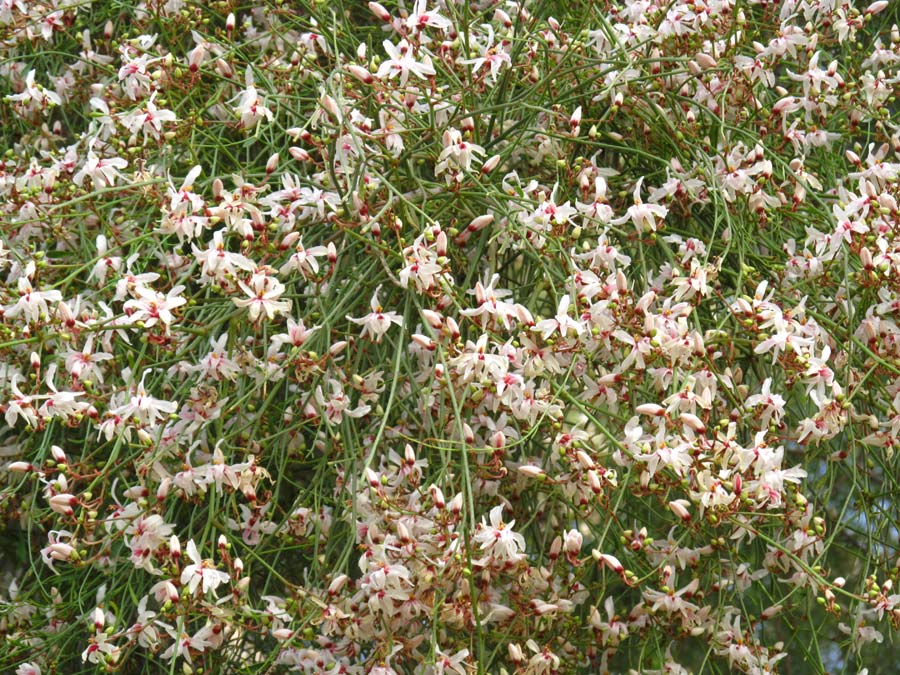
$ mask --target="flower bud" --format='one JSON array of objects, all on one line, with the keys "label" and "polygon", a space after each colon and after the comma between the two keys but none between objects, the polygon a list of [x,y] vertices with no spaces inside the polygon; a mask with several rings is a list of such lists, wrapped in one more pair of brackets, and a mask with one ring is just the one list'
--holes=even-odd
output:
[{"label": "flower bud", "polygon": [[289,154],[297,161],[302,162],[307,162],[310,160],[310,156],[308,152],[301,148],[295,146],[291,146],[288,150]]},{"label": "flower bud", "polygon": [[493,222],[494,218],[493,214],[487,214],[475,218],[468,224],[467,231],[475,233]]},{"label": "flower bud", "polygon": [[347,65],[348,72],[356,79],[366,84],[370,84],[374,82],[375,78],[366,68],[356,64]]},{"label": "flower bud", "polygon": [[181,555],[181,547],[179,539],[176,535],[172,534],[170,538],[169,543],[169,553],[172,558],[177,560]]},{"label": "flower bud", "polygon": [[486,160],[483,164],[481,169],[481,173],[486,174],[490,173],[496,168],[499,163],[501,158],[499,154],[495,154]]},{"label": "flower bud", "polygon": [[602,553],[595,548],[592,552],[592,557],[600,563],[604,565],[616,573],[620,574],[624,571],[624,567],[616,557],[611,555]]},{"label": "flower bud", "polygon": [[639,405],[634,409],[637,414],[652,416],[664,416],[666,412],[665,408],[657,404],[649,403]]},{"label": "flower bud", "polygon": [[564,546],[567,554],[575,555],[580,554],[583,543],[583,536],[577,529],[570,529],[565,534]]},{"label": "flower bud", "polygon": [[78,504],[78,500],[74,495],[67,493],[51,496],[48,503],[53,511],[68,516],[73,515],[74,511],[73,507]]},{"label": "flower bud", "polygon": [[368,3],[368,7],[373,14],[382,21],[386,23],[391,23],[391,15],[385,7],[379,3],[374,1]]},{"label": "flower bud", "polygon": [[687,509],[689,502],[683,499],[671,501],[668,505],[671,511],[677,516],[683,520],[687,521],[691,519],[690,513]]}]

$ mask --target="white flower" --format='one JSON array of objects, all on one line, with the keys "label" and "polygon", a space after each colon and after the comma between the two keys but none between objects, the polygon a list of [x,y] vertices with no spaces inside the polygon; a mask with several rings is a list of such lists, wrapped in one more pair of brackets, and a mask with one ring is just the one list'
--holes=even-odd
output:
[{"label": "white flower", "polygon": [[559,303],[556,317],[538,322],[532,329],[541,333],[545,340],[558,331],[562,338],[566,338],[571,330],[577,335],[581,335],[585,328],[584,324],[580,321],[575,320],[568,315],[568,310],[571,300],[570,295],[563,295]]},{"label": "white flower", "polygon": [[166,109],[158,109],[154,102],[155,93],[146,103],[145,108],[132,111],[119,117],[121,122],[133,135],[139,132],[154,139],[159,139],[162,132],[162,124],[177,121],[177,117],[174,112]]},{"label": "white flower", "polygon": [[629,220],[633,223],[639,232],[656,231],[658,224],[658,220],[662,220],[667,216],[668,212],[667,208],[658,204],[646,204],[642,202],[640,195],[641,187],[644,179],[642,176],[637,182],[633,193],[634,203],[627,211],[625,216],[612,220],[612,224],[621,224]]},{"label": "white flower", "polygon": [[[514,532],[512,528],[515,524],[515,520],[505,523],[502,518],[503,505],[499,505],[491,509],[489,516],[490,526],[483,519],[481,526],[474,536],[476,543],[480,544],[481,549],[488,551],[489,557],[500,562],[517,562],[525,557],[523,553],[526,546],[525,539],[521,534]],[[479,562],[484,565],[485,559]]]},{"label": "white flower", "polygon": [[46,89],[42,85],[35,83],[35,71],[31,70],[26,74],[24,90],[18,94],[6,95],[5,100],[15,103],[16,107],[27,113],[34,112],[41,109],[45,114],[50,106],[57,106],[61,104],[61,98],[57,94]]},{"label": "white flower", "polygon": [[249,285],[242,281],[237,284],[246,294],[248,298],[233,298],[234,305],[247,308],[252,321],[257,322],[263,314],[270,320],[274,319],[276,315],[289,313],[291,306],[291,301],[278,299],[286,290],[284,285],[276,278],[260,273],[255,273],[251,278]]},{"label": "white flower", "polygon": [[157,399],[147,394],[142,380],[138,385],[136,393],[132,396],[127,404],[115,408],[109,411],[112,416],[121,418],[129,421],[136,417],[139,423],[153,426],[162,418],[176,412],[177,408],[177,402]]},{"label": "white flower", "polygon": [[20,296],[16,303],[5,308],[6,317],[13,318],[21,313],[29,323],[36,323],[41,320],[46,320],[49,314],[48,302],[58,302],[62,300],[62,294],[59,290],[43,291],[36,291],[27,277],[23,276],[18,279],[17,285]]},{"label": "white flower", "polygon": [[374,292],[370,302],[371,312],[362,318],[354,318],[347,316],[346,318],[352,322],[363,327],[362,332],[362,337],[369,337],[376,342],[380,342],[382,338],[389,329],[392,324],[403,326],[403,317],[392,311],[385,312],[377,299],[380,288]]},{"label": "white flower", "polygon": [[84,165],[73,177],[73,183],[80,187],[83,183],[85,177],[90,177],[95,190],[114,185],[117,178],[121,180],[122,176],[118,170],[128,167],[127,161],[118,157],[100,158],[91,150]]},{"label": "white flower", "polygon": [[166,295],[144,286],[138,286],[135,291],[138,297],[125,302],[123,307],[129,315],[132,323],[143,322],[144,328],[152,328],[158,321],[165,326],[167,331],[174,319],[173,310],[186,304],[187,300],[180,295],[186,289],[183,285],[174,286]]},{"label": "white flower", "polygon": [[435,175],[440,175],[448,170],[453,172],[470,170],[474,156],[484,156],[486,150],[481,146],[464,140],[460,131],[451,127],[444,132],[443,139],[444,148],[439,157],[438,162],[435,167]]},{"label": "white flower", "polygon": [[382,63],[377,72],[377,77],[382,79],[386,77],[391,78],[400,75],[400,85],[405,87],[410,73],[412,73],[421,79],[425,79],[429,76],[433,76],[436,72],[433,67],[430,58],[427,54],[421,62],[416,60],[412,54],[413,50],[412,46],[404,39],[399,42],[396,46],[388,40],[383,41],[383,46],[389,57]]},{"label": "white flower", "polygon": [[199,586],[204,593],[215,590],[220,584],[229,582],[229,574],[215,569],[211,561],[202,559],[194,541],[190,539],[186,547],[186,552],[193,564],[186,566],[181,575],[181,584],[186,584],[191,594],[195,593]]},{"label": "white flower", "polygon": [[240,127],[246,129],[254,127],[263,120],[270,122],[273,120],[273,113],[265,104],[263,100],[252,83],[248,83],[245,89],[238,96],[238,102],[234,107],[234,112],[240,119]]}]

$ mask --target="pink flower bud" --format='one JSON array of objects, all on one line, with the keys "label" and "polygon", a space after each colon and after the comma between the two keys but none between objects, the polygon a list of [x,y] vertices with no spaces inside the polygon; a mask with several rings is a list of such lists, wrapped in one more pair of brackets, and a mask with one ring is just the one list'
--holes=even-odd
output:
[{"label": "pink flower bud", "polygon": [[134,501],[145,497],[148,495],[148,491],[145,487],[140,485],[136,485],[123,491],[122,495],[127,499]]},{"label": "pink flower bud", "polygon": [[292,630],[285,628],[280,628],[272,631],[272,636],[278,640],[283,641],[289,640],[293,637],[294,633]]},{"label": "pink flower bud", "polygon": [[474,442],[475,438],[474,433],[472,429],[468,423],[463,423],[463,433],[465,442],[470,445]]},{"label": "pink flower bud", "polygon": [[291,146],[288,150],[289,154],[297,161],[302,162],[307,162],[310,160],[310,156],[308,152],[301,148],[295,146]]},{"label": "pink flower bud", "polygon": [[102,629],[105,623],[105,613],[101,608],[97,607],[93,611],[92,618],[95,630],[99,631]]},{"label": "pink flower bud", "polygon": [[446,503],[442,492],[440,488],[433,484],[430,489],[433,505],[440,510],[442,510],[446,507]]},{"label": "pink flower bud", "polygon": [[208,50],[205,45],[201,44],[193,48],[188,54],[188,64],[190,72],[197,72],[208,54]]},{"label": "pink flower bud", "polygon": [[164,501],[168,495],[171,487],[172,481],[171,477],[166,477],[161,481],[156,493],[156,498],[158,502]]},{"label": "pink flower bud", "polygon": [[565,533],[564,547],[567,554],[575,555],[580,554],[583,543],[583,536],[577,529],[571,529]]},{"label": "pink flower bud", "polygon": [[457,493],[452,499],[448,506],[450,511],[455,514],[457,514],[461,511],[463,502],[463,497],[462,493]]},{"label": "pink flower bud", "polygon": [[356,79],[366,84],[372,84],[375,79],[372,73],[362,66],[355,64],[351,64],[347,66],[348,72]]},{"label": "pink flower bud", "polygon": [[774,617],[782,611],[783,607],[781,604],[771,606],[763,610],[760,618],[765,621],[770,619]]},{"label": "pink flower bud", "polygon": [[438,331],[443,325],[443,319],[440,314],[432,310],[422,308],[421,313],[423,317],[428,323],[431,328]]},{"label": "pink flower bud", "polygon": [[74,512],[73,507],[78,504],[78,500],[74,495],[66,493],[51,496],[48,503],[53,511],[70,517]]},{"label": "pink flower bud", "polygon": [[581,450],[576,450],[576,458],[582,467],[587,470],[594,469],[595,465],[593,461],[590,457],[585,451]]},{"label": "pink flower bud", "polygon": [[602,553],[595,548],[592,552],[593,558],[616,573],[620,574],[624,571],[624,567],[616,557],[611,555]]},{"label": "pink flower bud", "polygon": [[582,117],[582,107],[578,106],[572,114],[569,121],[570,128],[574,129],[579,127]]},{"label": "pink flower bud", "polygon": [[483,164],[481,170],[482,174],[487,174],[491,172],[496,168],[499,163],[501,158],[499,154],[495,154],[486,160]]},{"label": "pink flower bud", "polygon": [[31,367],[35,370],[39,370],[41,366],[41,358],[37,353],[32,351],[30,355],[30,363]]},{"label": "pink flower bud", "polygon": [[530,327],[535,325],[535,321],[530,311],[524,306],[516,303],[515,308],[516,315],[520,322]]},{"label": "pink flower bud", "polygon": [[716,67],[717,63],[715,59],[711,56],[705,53],[697,54],[696,59],[697,63],[704,69],[711,69]]},{"label": "pink flower bud", "polygon": [[217,59],[215,66],[216,71],[223,77],[230,79],[234,76],[234,72],[230,65],[222,59]]},{"label": "pink flower bud", "polygon": [[562,548],[562,539],[558,536],[554,538],[554,539],[551,545],[549,553],[549,558],[554,561],[559,557],[559,554]]},{"label": "pink flower bud", "polygon": [[518,467],[517,471],[521,474],[527,477],[532,478],[536,478],[545,475],[545,472],[540,467],[528,464],[526,464]]},{"label": "pink flower bud", "polygon": [[477,232],[493,222],[494,218],[493,214],[487,214],[474,218],[467,227],[468,232]]},{"label": "pink flower bud", "polygon": [[460,337],[460,330],[458,325],[456,321],[453,317],[446,317],[446,325],[451,337],[455,340]]},{"label": "pink flower bud", "polygon": [[889,4],[889,0],[879,0],[869,5],[865,12],[866,15],[874,15],[879,13],[885,9]]},{"label": "pink flower bud", "polygon": [[12,472],[21,473],[29,472],[34,469],[33,465],[27,462],[21,461],[16,461],[11,463],[7,466],[7,470]]},{"label": "pink flower bud", "polygon": [[179,538],[174,534],[170,536],[169,545],[169,552],[170,556],[174,559],[178,559],[181,555],[181,547]]},{"label": "pink flower bud", "polygon": [[682,499],[671,501],[668,505],[671,511],[677,516],[683,520],[687,521],[691,519],[691,516],[687,508],[689,501]]},{"label": "pink flower bud", "polygon": [[368,7],[373,14],[382,21],[386,23],[390,23],[392,19],[390,14],[384,6],[377,2],[368,2]]},{"label": "pink flower bud", "polygon": [[51,448],[51,453],[54,459],[57,463],[67,463],[67,458],[63,450],[59,446],[53,445]]},{"label": "pink flower bud", "polygon": [[508,643],[507,647],[508,653],[510,660],[516,663],[523,661],[525,657],[521,648],[518,644],[514,643]]},{"label": "pink flower bud", "polygon": [[638,414],[650,416],[664,416],[666,412],[665,408],[657,404],[649,403],[639,405],[635,408],[635,412]]},{"label": "pink flower bud", "polygon": [[269,175],[273,173],[277,168],[279,161],[279,154],[274,152],[268,159],[266,165],[266,174]]},{"label": "pink flower bud", "polygon": [[336,121],[340,121],[342,117],[340,109],[335,99],[329,95],[326,94],[321,97],[320,102],[322,106]]},{"label": "pink flower bud", "polygon": [[690,428],[697,433],[701,433],[705,432],[706,428],[703,422],[695,415],[685,412],[680,415],[680,421],[686,426]]},{"label": "pink flower bud", "polygon": [[411,337],[412,341],[424,349],[428,351],[433,351],[436,349],[436,345],[434,341],[430,338],[426,336],[419,334],[413,334]]},{"label": "pink flower bud", "polygon": [[234,13],[230,12],[227,16],[225,25],[227,33],[231,33],[234,29],[236,25],[236,18]]},{"label": "pink flower bud", "polygon": [[339,593],[350,579],[346,574],[340,574],[336,577],[335,577],[329,585],[327,591],[329,595],[335,595]]}]

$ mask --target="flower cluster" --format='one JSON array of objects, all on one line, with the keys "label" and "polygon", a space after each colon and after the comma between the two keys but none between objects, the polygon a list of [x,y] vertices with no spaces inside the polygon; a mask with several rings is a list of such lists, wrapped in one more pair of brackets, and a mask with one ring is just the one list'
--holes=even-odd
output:
[{"label": "flower cluster", "polygon": [[69,672],[300,673],[307,675],[658,673],[886,672],[900,620],[900,503],[895,500],[900,420],[900,37],[894,3],[790,0],[623,0],[568,4],[528,0],[337,3],[146,0],[131,4],[12,0],[0,4],[5,155],[0,160],[0,551],[0,670],[26,675]]}]

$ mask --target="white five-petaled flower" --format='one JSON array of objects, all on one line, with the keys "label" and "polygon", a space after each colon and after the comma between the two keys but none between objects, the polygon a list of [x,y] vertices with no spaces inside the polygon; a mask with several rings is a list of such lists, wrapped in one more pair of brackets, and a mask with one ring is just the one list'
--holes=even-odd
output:
[{"label": "white five-petaled flower", "polygon": [[345,317],[352,322],[363,327],[362,332],[362,337],[369,337],[379,343],[392,324],[403,325],[403,317],[392,311],[385,312],[380,304],[378,300],[378,291],[381,289],[376,289],[370,302],[371,312],[362,318],[354,318],[349,316]]},{"label": "white five-petaled flower", "polygon": [[429,56],[425,55],[421,62],[413,56],[413,48],[404,38],[396,46],[387,39],[382,43],[389,58],[382,63],[377,72],[377,77],[381,79],[386,78],[392,78],[399,75],[401,86],[405,86],[411,72],[421,79],[425,79],[436,74]]},{"label": "white five-petaled flower", "polygon": [[62,294],[59,290],[39,291],[34,289],[30,280],[23,276],[18,279],[17,285],[20,296],[17,302],[5,309],[6,317],[13,318],[21,313],[29,323],[36,323],[40,320],[45,320],[49,314],[48,302],[58,302],[62,300]]},{"label": "white five-petaled flower", "polygon": [[17,94],[6,95],[5,100],[15,103],[24,111],[29,112],[40,110],[46,111],[50,106],[58,106],[62,102],[60,96],[54,92],[48,90],[41,85],[35,82],[35,70],[31,70],[26,74],[24,90]]},{"label": "white five-petaled flower", "polygon": [[512,528],[515,524],[515,520],[504,522],[502,516],[504,505],[499,505],[490,510],[489,516],[490,524],[482,520],[481,526],[474,536],[475,540],[480,546],[482,550],[488,551],[490,557],[499,562],[517,562],[524,557],[523,552],[526,546],[525,539],[521,534],[514,532]]},{"label": "white five-petaled flower", "polygon": [[127,161],[118,157],[100,158],[91,150],[84,165],[73,177],[73,183],[80,187],[86,177],[91,178],[94,190],[114,185],[117,178],[122,178],[119,169],[125,169],[128,165]]},{"label": "white five-petaled flower", "polygon": [[174,319],[173,311],[188,302],[181,294],[186,288],[182,285],[174,286],[166,295],[145,286],[138,286],[135,290],[137,297],[125,302],[123,307],[129,314],[132,323],[143,322],[145,328],[153,327],[158,322],[163,324],[167,331]]},{"label": "white five-petaled flower", "polygon": [[635,226],[639,232],[657,231],[658,221],[665,219],[668,213],[668,209],[664,206],[658,204],[648,203],[644,203],[641,198],[640,193],[644,178],[642,176],[637,182],[633,193],[634,203],[627,211],[625,215],[619,218],[612,220],[612,224],[618,225],[630,220]]},{"label": "white five-petaled flower", "polygon": [[234,107],[235,114],[240,117],[240,126],[245,129],[254,127],[264,119],[271,122],[273,118],[273,113],[264,103],[253,84],[249,84],[244,91],[239,94],[237,103]]},{"label": "white five-petaled flower", "polygon": [[238,306],[247,308],[252,321],[258,321],[263,314],[271,321],[276,315],[289,313],[292,303],[288,300],[278,300],[285,291],[285,286],[275,278],[262,273],[257,273],[252,275],[249,285],[241,280],[238,284],[248,297],[244,298],[233,298],[233,302]]},{"label": "white five-petaled flower", "polygon": [[551,319],[546,319],[537,323],[532,329],[541,333],[543,338],[547,339],[554,333],[558,331],[562,338],[566,338],[570,331],[574,331],[579,336],[585,328],[582,322],[576,320],[569,316],[568,311],[571,300],[570,295],[563,295],[559,303],[557,313],[555,317]]},{"label": "white five-petaled flower", "polygon": [[186,552],[192,563],[184,568],[181,575],[181,583],[187,586],[192,596],[199,586],[203,593],[216,589],[220,584],[229,582],[230,576],[226,573],[215,569],[212,562],[201,558],[195,542],[191,538],[186,547]]}]

